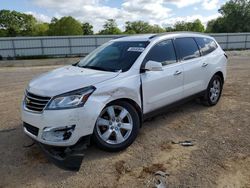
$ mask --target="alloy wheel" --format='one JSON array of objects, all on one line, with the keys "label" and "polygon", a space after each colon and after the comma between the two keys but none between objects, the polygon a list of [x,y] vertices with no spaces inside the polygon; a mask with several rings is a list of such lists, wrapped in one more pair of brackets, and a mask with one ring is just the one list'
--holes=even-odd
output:
[{"label": "alloy wheel", "polygon": [[211,86],[209,94],[209,99],[210,97],[211,102],[216,103],[219,98],[221,90],[221,85],[219,80],[217,79],[216,78],[213,82],[212,86]]},{"label": "alloy wheel", "polygon": [[105,142],[109,144],[118,144],[122,143],[127,140],[130,135],[132,131],[133,126],[133,122],[131,114],[123,107],[118,105],[112,105],[105,108],[104,109],[100,115],[98,119],[96,124],[97,128],[97,132],[100,138]]}]

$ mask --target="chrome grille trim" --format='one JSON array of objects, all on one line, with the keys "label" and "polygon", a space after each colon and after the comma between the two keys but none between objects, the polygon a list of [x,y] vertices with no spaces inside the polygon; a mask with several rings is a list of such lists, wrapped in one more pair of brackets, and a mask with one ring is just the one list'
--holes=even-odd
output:
[{"label": "chrome grille trim", "polygon": [[25,93],[24,104],[25,108],[30,111],[37,112],[42,112],[50,100],[52,98],[50,97],[37,95],[29,92],[27,90]]}]

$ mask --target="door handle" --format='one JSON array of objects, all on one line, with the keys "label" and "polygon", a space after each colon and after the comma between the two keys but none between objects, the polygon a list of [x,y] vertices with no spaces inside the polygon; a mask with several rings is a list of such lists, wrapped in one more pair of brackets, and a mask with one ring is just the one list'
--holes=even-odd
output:
[{"label": "door handle", "polygon": [[180,75],[182,72],[178,70],[176,71],[175,71],[174,75]]},{"label": "door handle", "polygon": [[204,63],[203,62],[202,67],[206,67],[208,64],[209,63]]}]

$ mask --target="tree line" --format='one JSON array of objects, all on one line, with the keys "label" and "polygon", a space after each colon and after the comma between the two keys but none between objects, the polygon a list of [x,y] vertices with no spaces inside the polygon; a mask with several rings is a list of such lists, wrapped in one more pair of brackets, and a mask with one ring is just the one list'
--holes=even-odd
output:
[{"label": "tree line", "polygon": [[[104,35],[109,34],[130,34],[153,33],[157,33],[179,31],[210,32],[208,33],[236,32],[250,32],[250,0],[231,0],[221,6],[222,7],[217,11],[222,15],[216,19],[208,21],[206,29],[199,19],[195,20],[192,22],[176,22],[173,26],[164,28],[158,25],[152,25],[144,21],[127,21],[125,24],[125,30],[121,31],[117,25],[116,21],[113,19],[108,19],[104,24],[102,30],[95,34],[100,34]],[[16,11],[4,10],[0,10],[0,37],[30,36],[54,36],[77,35],[94,35],[93,26],[87,22],[82,23],[70,16],[59,18],[61,19],[53,18],[50,23],[45,23],[37,21],[34,16]]]}]

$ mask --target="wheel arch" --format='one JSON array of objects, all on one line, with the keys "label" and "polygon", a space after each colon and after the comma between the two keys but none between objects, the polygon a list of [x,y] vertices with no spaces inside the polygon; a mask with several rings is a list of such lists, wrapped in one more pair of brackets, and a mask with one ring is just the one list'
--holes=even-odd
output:
[{"label": "wheel arch", "polygon": [[214,75],[218,75],[221,79],[223,85],[224,83],[224,76],[222,72],[221,71],[217,71]]},{"label": "wheel arch", "polygon": [[139,116],[140,120],[140,128],[142,125],[142,118],[143,116],[141,107],[133,100],[128,98],[121,98],[113,100],[106,104],[106,106],[107,106],[113,103],[120,101],[126,102],[133,106],[136,110]]}]

